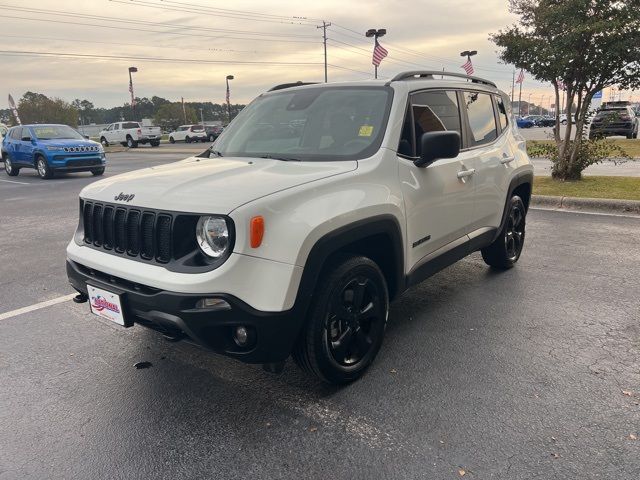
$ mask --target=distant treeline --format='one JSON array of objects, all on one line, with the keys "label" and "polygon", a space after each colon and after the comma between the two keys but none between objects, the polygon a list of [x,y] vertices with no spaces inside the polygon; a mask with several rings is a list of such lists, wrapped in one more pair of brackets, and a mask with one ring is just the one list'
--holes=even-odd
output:
[{"label": "distant treeline", "polygon": [[[155,124],[164,128],[173,128],[184,123],[194,123],[199,122],[201,117],[200,112],[201,107],[205,121],[220,121],[225,124],[227,120],[227,104],[218,104],[210,102],[185,102],[184,111],[181,102],[174,102],[158,96],[136,98],[135,119],[129,102],[121,106],[109,108],[96,108],[91,101],[76,99],[70,103],[58,98],[51,98],[41,93],[27,92],[18,100],[18,112],[23,123],[59,123],[75,126],[82,124],[106,124],[124,120],[140,120],[144,118],[152,118]],[[0,122],[12,125],[15,121],[9,109],[0,109]],[[231,119],[245,106],[239,104],[231,104]]]}]

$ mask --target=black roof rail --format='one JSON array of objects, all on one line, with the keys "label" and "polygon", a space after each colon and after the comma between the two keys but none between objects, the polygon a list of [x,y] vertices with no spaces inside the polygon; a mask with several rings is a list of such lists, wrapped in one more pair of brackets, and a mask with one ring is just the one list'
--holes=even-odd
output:
[{"label": "black roof rail", "polygon": [[452,77],[464,79],[476,83],[488,85],[497,88],[496,84],[488,80],[477,77],[459,73],[440,71],[429,71],[418,70],[414,71],[410,71],[402,72],[393,77],[387,84],[388,85],[393,82],[415,78],[422,78],[435,79],[436,76]]},{"label": "black roof rail", "polygon": [[308,82],[296,81],[298,82],[280,84],[275,86],[268,90],[269,91],[273,91],[290,88],[300,86],[317,84],[319,82]]}]

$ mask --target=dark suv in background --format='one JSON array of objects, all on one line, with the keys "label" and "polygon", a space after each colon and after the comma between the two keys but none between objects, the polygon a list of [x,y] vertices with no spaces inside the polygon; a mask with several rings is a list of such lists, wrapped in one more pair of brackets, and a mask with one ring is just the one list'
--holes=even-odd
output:
[{"label": "dark suv in background", "polygon": [[609,136],[622,135],[629,139],[638,138],[639,123],[640,121],[632,107],[626,102],[613,102],[602,106],[592,120],[589,135],[590,139]]}]

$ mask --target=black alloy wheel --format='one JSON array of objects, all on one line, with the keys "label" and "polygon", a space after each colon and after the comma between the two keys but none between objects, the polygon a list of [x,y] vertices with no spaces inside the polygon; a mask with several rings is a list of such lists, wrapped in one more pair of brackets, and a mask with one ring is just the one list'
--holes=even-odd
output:
[{"label": "black alloy wheel", "polygon": [[318,280],[304,329],[293,352],[293,358],[302,369],[326,382],[336,384],[346,384],[359,378],[374,360],[382,344],[389,308],[389,297],[385,278],[377,264],[367,257],[351,255],[341,255],[333,260]]},{"label": "black alloy wheel", "polygon": [[497,269],[507,269],[513,267],[520,257],[523,249],[525,238],[526,215],[527,211],[523,201],[518,195],[513,195],[507,205],[506,219],[500,233],[493,243],[481,250],[483,260],[489,265]]}]

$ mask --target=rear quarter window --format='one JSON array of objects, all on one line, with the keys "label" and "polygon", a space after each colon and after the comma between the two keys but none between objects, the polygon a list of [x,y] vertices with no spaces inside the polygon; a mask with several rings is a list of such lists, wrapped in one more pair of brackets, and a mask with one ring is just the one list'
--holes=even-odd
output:
[{"label": "rear quarter window", "polygon": [[497,130],[493,105],[490,94],[478,92],[464,92],[463,96],[464,100],[462,107],[466,107],[471,136],[468,147],[472,148],[493,142],[497,137]]}]

